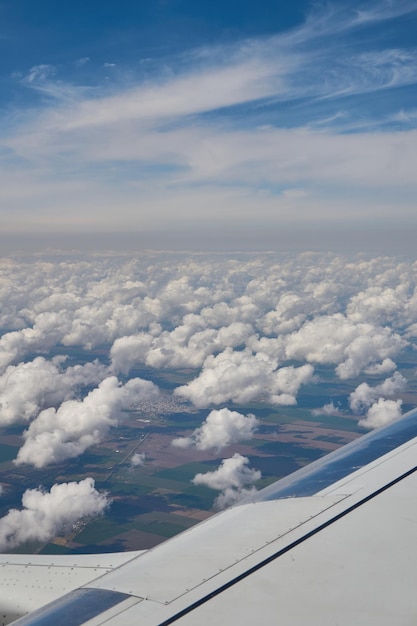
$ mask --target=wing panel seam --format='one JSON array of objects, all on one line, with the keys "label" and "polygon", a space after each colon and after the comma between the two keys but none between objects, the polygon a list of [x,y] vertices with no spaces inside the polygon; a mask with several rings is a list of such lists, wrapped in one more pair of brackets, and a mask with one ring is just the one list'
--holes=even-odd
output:
[{"label": "wing panel seam", "polygon": [[281,556],[323,530],[348,514],[392,487],[417,471],[417,466],[416,466],[382,487],[333,517],[327,520],[301,537],[296,540],[234,578],[208,594],[159,624],[159,626],[168,626],[187,614],[199,607],[257,571],[261,569]]}]

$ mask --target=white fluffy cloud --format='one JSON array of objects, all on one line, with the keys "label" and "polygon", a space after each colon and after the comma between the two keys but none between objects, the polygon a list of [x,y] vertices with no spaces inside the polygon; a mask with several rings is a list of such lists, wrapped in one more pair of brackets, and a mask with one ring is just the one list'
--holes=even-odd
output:
[{"label": "white fluffy cloud", "polygon": [[141,466],[145,463],[146,457],[145,453],[135,453],[131,458],[130,462],[132,467],[137,467]]},{"label": "white fluffy cloud", "polygon": [[356,322],[372,321],[374,325],[390,325],[393,323],[400,324],[405,320],[412,320],[415,314],[415,297],[410,293],[407,272],[404,276],[404,270],[408,269],[404,266],[397,266],[397,271],[403,280],[395,287],[384,285],[373,285],[353,296],[348,304],[347,311],[349,318]]},{"label": "white fluffy cloud", "polygon": [[228,445],[252,438],[255,430],[259,423],[255,416],[250,414],[245,416],[238,412],[224,408],[219,410],[212,410],[207,417],[204,423],[192,433],[190,437],[173,439],[172,445],[183,448],[194,447],[200,450],[206,450],[211,448],[215,448],[219,451]]},{"label": "white fluffy cloud", "polygon": [[43,357],[37,357],[32,361],[8,366],[0,377],[0,424],[5,425],[17,422],[26,422],[35,416],[41,408],[57,406],[63,401],[71,398],[78,388],[92,384],[97,384],[106,374],[107,369],[97,361],[87,363],[83,365],[77,365],[64,368],[65,359],[56,357],[49,361]]},{"label": "white fluffy cloud", "polygon": [[305,304],[302,297],[294,293],[290,292],[282,294],[275,309],[266,313],[262,321],[262,330],[268,334],[285,334],[293,331],[299,328],[306,319]]},{"label": "white fluffy cloud", "polygon": [[243,344],[253,332],[252,326],[241,322],[235,322],[219,329],[207,328],[204,319],[200,316],[188,314],[184,318],[183,323],[170,332],[161,330],[159,335],[153,337],[149,334],[142,333],[134,336],[120,338],[115,341],[111,350],[112,366],[115,371],[128,372],[132,366],[138,363],[144,363],[150,367],[161,368],[199,368],[206,357],[213,353],[222,351],[225,347],[235,347]]},{"label": "white fluffy cloud", "polygon": [[136,364],[145,362],[147,355],[152,344],[153,339],[151,335],[145,333],[141,333],[134,336],[126,336],[116,339],[113,344],[110,353],[112,361],[112,369],[117,372],[128,373],[132,367]]},{"label": "white fluffy cloud", "polygon": [[39,468],[49,464],[80,455],[89,447],[100,442],[106,434],[111,426],[116,424],[121,411],[143,401],[158,397],[158,389],[153,383],[137,378],[129,380],[125,385],[121,384],[116,377],[109,377],[104,380],[81,401],[73,400],[66,401],[57,409],[51,408],[43,410],[24,433],[25,443],[20,449],[15,462],[19,464],[27,463]]},{"label": "white fluffy cloud", "polygon": [[386,327],[375,326],[369,323],[355,323],[340,313],[329,316],[318,316],[314,320],[306,322],[299,330],[286,337],[285,342],[286,358],[326,364],[337,364],[336,373],[343,380],[355,377],[365,368],[370,365],[378,364],[388,358],[397,355],[406,344],[399,335]]},{"label": "white fluffy cloud", "polygon": [[349,396],[349,404],[351,409],[354,413],[359,414],[368,408],[380,398],[387,396],[389,397],[402,392],[406,388],[407,382],[406,378],[396,371],[393,376],[384,380],[381,384],[374,387],[372,387],[366,382],[360,384]]},{"label": "white fluffy cloud", "polygon": [[106,494],[100,493],[94,488],[94,480],[90,477],[78,482],[72,482],[53,485],[50,491],[46,492],[40,489],[30,489],[25,491],[22,498],[23,510],[12,509],[0,521],[0,549],[4,551],[9,550],[27,541],[47,541],[82,518],[90,517],[103,514],[109,503]]},{"label": "white fluffy cloud", "polygon": [[236,489],[232,487],[228,487],[223,490],[215,500],[213,505],[216,510],[222,510],[239,502],[254,495],[257,491],[255,487],[245,488]]},{"label": "white fluffy cloud", "polygon": [[297,368],[290,366],[277,369],[277,362],[263,353],[254,354],[248,349],[239,352],[228,348],[217,356],[209,356],[205,361],[200,375],[189,383],[176,389],[176,394],[188,399],[197,407],[203,407],[213,404],[221,404],[231,400],[236,403],[245,403],[264,396],[270,403],[287,405],[296,403],[295,396],[301,385],[312,380],[313,368],[310,364]]},{"label": "white fluffy cloud", "polygon": [[374,429],[388,424],[400,418],[402,414],[401,410],[402,400],[387,400],[383,398],[379,398],[379,400],[370,407],[365,418],[364,418],[359,421],[359,425],[369,429]]},{"label": "white fluffy cloud", "polygon": [[215,508],[224,508],[247,496],[252,490],[245,489],[245,486],[252,485],[261,478],[261,471],[248,468],[249,459],[235,452],[233,457],[223,460],[218,469],[204,474],[200,473],[195,476],[192,481],[196,485],[204,485],[212,489],[217,490],[222,492],[215,502]]},{"label": "white fluffy cloud", "polygon": [[269,399],[271,403],[281,405],[292,405],[296,404],[296,396],[302,384],[306,384],[312,381],[314,370],[311,365],[307,364],[299,367],[288,366],[279,368],[274,374],[273,380],[270,389],[270,394]]},{"label": "white fluffy cloud", "polygon": [[359,425],[366,428],[371,429],[385,425],[401,417],[402,399],[386,400],[386,396],[390,397],[399,394],[406,388],[407,382],[406,378],[396,371],[392,377],[386,379],[379,385],[372,387],[365,382],[360,384],[349,396],[349,405],[353,412],[357,414],[367,412],[365,417],[359,420]]},{"label": "white fluffy cloud", "polygon": [[311,414],[314,416],[327,415],[333,415],[339,411],[339,409],[335,406],[333,401],[323,405],[321,408],[311,410]]},{"label": "white fluffy cloud", "polygon": [[192,481],[194,485],[204,485],[212,489],[218,490],[222,490],[229,487],[239,488],[244,485],[251,484],[255,482],[261,478],[261,472],[247,467],[249,459],[235,452],[232,458],[224,459],[218,469],[204,474],[200,473],[195,476]]},{"label": "white fluffy cloud", "polygon": [[266,391],[276,366],[274,362],[265,355],[260,354],[254,355],[248,350],[236,352],[227,348],[225,351],[216,356],[209,356],[204,363],[201,374],[189,383],[176,389],[175,393],[190,400],[196,407],[202,407],[212,404],[221,404],[230,400],[241,403],[249,402]]},{"label": "white fluffy cloud", "polygon": [[374,375],[380,375],[387,374],[395,370],[397,366],[395,362],[391,358],[386,358],[380,363],[373,364],[364,369],[365,374]]},{"label": "white fluffy cloud", "polygon": [[0,339],[0,368],[5,367],[17,360],[27,353],[31,351],[43,350],[48,349],[54,345],[59,341],[59,337],[58,333],[54,332],[52,328],[41,331],[35,322],[33,328],[26,328],[18,331],[14,331],[4,334]]}]

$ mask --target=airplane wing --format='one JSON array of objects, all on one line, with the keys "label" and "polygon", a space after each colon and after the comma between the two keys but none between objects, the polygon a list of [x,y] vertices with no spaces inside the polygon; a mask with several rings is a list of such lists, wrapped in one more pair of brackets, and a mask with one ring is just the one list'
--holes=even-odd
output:
[{"label": "airplane wing", "polygon": [[[218,514],[146,552],[117,555],[96,555],[85,562],[85,572],[78,557],[67,557],[58,563],[55,557],[19,556],[4,555],[0,565],[4,570],[0,600],[0,623],[8,624],[18,614],[28,613],[15,622],[16,626],[100,626],[177,625],[271,624],[333,626],[415,624],[417,617],[417,408],[389,426],[376,430],[259,492],[253,501],[247,501]],[[32,567],[22,591],[18,611],[8,600],[8,568],[13,568],[15,578],[20,579],[19,568]],[[67,559],[76,559],[70,588],[58,590],[54,580]],[[34,587],[43,589],[36,606]]]}]

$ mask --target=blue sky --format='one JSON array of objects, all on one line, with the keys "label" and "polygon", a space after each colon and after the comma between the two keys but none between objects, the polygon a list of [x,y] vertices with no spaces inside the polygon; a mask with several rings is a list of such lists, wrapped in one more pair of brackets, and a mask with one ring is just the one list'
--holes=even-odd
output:
[{"label": "blue sky", "polygon": [[417,227],[415,164],[417,160],[417,0],[318,3],[226,0],[200,4],[186,0],[57,3],[49,0],[0,2],[1,29],[0,156],[0,228],[2,233],[85,234],[150,233],[166,245],[189,240],[200,245],[227,232],[246,247],[270,246],[274,233],[300,233],[300,242],[307,245],[312,232],[320,232],[324,243],[331,233],[374,233],[411,232]]}]

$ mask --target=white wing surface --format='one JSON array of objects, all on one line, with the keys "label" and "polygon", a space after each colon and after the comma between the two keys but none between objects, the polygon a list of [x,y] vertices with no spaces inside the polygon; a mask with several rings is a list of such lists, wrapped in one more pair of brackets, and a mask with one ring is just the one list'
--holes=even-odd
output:
[{"label": "white wing surface", "polygon": [[[17,620],[16,625],[126,626],[209,625],[237,624],[340,625],[386,625],[415,624],[417,620],[417,434],[417,409],[395,423],[361,438],[258,493],[255,501],[241,504],[221,513],[144,553],[128,553],[115,557],[107,569],[85,571],[76,588],[57,599],[56,589],[50,603]],[[31,555],[32,569],[44,565]],[[38,606],[45,602],[47,590]]]}]

